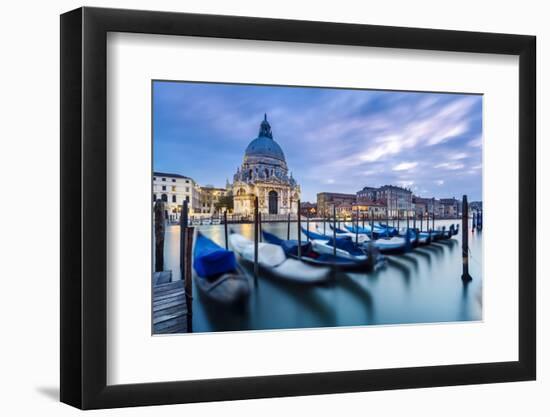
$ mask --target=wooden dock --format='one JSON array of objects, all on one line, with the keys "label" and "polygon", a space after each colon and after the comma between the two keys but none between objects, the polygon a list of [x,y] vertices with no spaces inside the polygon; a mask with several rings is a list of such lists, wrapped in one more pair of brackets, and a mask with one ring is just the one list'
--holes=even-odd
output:
[{"label": "wooden dock", "polygon": [[153,287],[153,322],[154,334],[185,333],[188,331],[187,324],[187,309],[185,296],[184,283],[183,279],[178,281],[159,284]]}]

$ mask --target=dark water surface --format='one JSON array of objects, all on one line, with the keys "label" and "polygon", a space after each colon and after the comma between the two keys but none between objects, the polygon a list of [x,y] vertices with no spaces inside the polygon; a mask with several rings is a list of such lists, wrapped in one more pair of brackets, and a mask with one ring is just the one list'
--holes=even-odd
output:
[{"label": "dark water surface", "polygon": [[[193,331],[199,332],[344,326],[469,321],[482,319],[482,232],[468,230],[470,238],[470,274],[474,279],[466,286],[461,279],[462,270],[461,249],[462,229],[459,234],[448,240],[415,249],[408,254],[387,256],[386,266],[376,271],[368,273],[339,273],[335,283],[321,286],[299,286],[278,281],[260,276],[255,286],[249,269],[252,291],[251,296],[244,308],[237,309],[220,306],[206,300],[194,287],[193,316]],[[172,270],[174,280],[180,279],[179,264],[179,226],[168,226],[165,243],[165,270]],[[198,226],[201,231],[219,244],[224,246],[224,230],[222,225]],[[286,238],[287,228],[286,223],[269,223],[262,226],[265,230]],[[249,224],[229,226],[249,238],[253,239],[253,226]],[[444,225],[448,227],[461,221],[436,220],[436,228]],[[296,238],[296,222],[291,227],[291,238]]]}]

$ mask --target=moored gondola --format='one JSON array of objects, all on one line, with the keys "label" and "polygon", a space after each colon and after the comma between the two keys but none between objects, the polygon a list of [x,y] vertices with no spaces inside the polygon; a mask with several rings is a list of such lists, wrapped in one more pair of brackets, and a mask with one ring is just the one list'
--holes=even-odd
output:
[{"label": "moored gondola", "polygon": [[[343,271],[371,271],[375,266],[383,264],[384,258],[378,255],[376,250],[366,254],[366,256],[359,259],[354,259],[347,257],[338,256],[331,253],[323,253],[316,250],[311,242],[299,242],[296,240],[284,240],[269,232],[263,231],[263,237],[266,242],[278,245],[282,248],[287,256],[313,265],[324,266]],[[297,252],[300,245],[300,253]]]},{"label": "moored gondola", "polygon": [[[287,257],[283,249],[278,245],[266,242],[258,242],[258,266],[263,275],[279,280],[291,282],[299,284],[319,284],[324,283],[332,279],[331,268],[310,265],[299,260]],[[230,245],[240,257],[242,261],[250,266],[254,264],[254,242],[241,235],[231,231],[229,238]]]},{"label": "moored gondola", "polygon": [[243,301],[249,296],[250,290],[249,281],[245,274],[239,270],[234,253],[221,247],[198,231],[196,238],[193,255],[193,265],[195,272],[195,277],[194,281],[200,292],[213,301],[223,304],[235,304]]}]

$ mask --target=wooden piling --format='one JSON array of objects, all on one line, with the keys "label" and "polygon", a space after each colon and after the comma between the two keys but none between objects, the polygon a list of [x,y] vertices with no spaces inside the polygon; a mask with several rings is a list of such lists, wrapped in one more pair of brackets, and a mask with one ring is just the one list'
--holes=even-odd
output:
[{"label": "wooden piling", "polygon": [[254,278],[257,279],[259,273],[258,256],[258,247],[259,235],[258,212],[258,197],[255,197],[254,204]]},{"label": "wooden piling", "polygon": [[193,297],[192,274],[192,254],[194,231],[194,227],[185,227],[185,250],[184,257],[185,261],[184,280],[185,295],[187,308],[187,327],[189,333],[193,331],[192,319],[193,313],[193,303],[192,305]]},{"label": "wooden piling", "polygon": [[371,228],[370,233],[371,231],[370,236],[371,240],[374,240],[374,217],[371,213]]},{"label": "wooden piling", "polygon": [[482,210],[479,210],[478,213],[477,229],[480,230],[482,230],[483,221],[482,219],[483,217]]},{"label": "wooden piling", "polygon": [[362,216],[362,227],[364,230],[365,226],[365,213],[363,213]]},{"label": "wooden piling", "polygon": [[359,220],[359,209],[357,206],[356,213],[356,217],[355,238],[355,243],[358,244],[358,238]]},{"label": "wooden piling", "polygon": [[290,240],[290,228],[291,218],[291,214],[289,211],[288,215],[287,224],[287,240]]},{"label": "wooden piling", "polygon": [[165,229],[165,216],[164,203],[160,200],[156,200],[154,207],[154,220],[155,242],[155,272],[160,272],[164,271],[164,251]]},{"label": "wooden piling", "polygon": [[226,251],[228,248],[228,233],[227,214],[227,210],[225,210],[224,213],[224,230],[225,246]]},{"label": "wooden piling", "polygon": [[333,228],[333,255],[336,256],[336,207],[337,206],[333,205],[333,217],[334,221]]},{"label": "wooden piling", "polygon": [[435,198],[433,198],[432,201],[432,230],[436,231],[435,230]]},{"label": "wooden piling", "polygon": [[184,255],[186,251],[186,235],[185,235],[189,220],[189,214],[188,201],[184,200],[182,204],[182,211],[180,217],[180,251],[179,255],[180,267],[180,271],[181,279],[185,278],[184,277],[185,271],[185,257]]},{"label": "wooden piling", "polygon": [[260,212],[258,212],[258,228],[259,242],[262,242],[262,213]]},{"label": "wooden piling", "polygon": [[462,259],[463,267],[462,280],[465,282],[473,280],[469,273],[469,259],[468,238],[469,234],[467,233],[468,227],[468,207],[467,196],[463,194],[462,212],[463,210],[462,221]]},{"label": "wooden piling", "polygon": [[301,258],[301,232],[302,234],[301,227],[301,202],[299,199],[297,202],[297,234],[298,246],[297,250],[298,258]]},{"label": "wooden piling", "polygon": [[[306,228],[309,232],[310,229],[309,224],[309,214],[310,213],[306,214]],[[306,240],[309,244],[309,235],[310,234],[306,235]]]},{"label": "wooden piling", "polygon": [[422,211],[420,219],[420,231],[423,231],[423,220],[424,214]]},{"label": "wooden piling", "polygon": [[327,212],[323,213],[323,235],[326,235],[326,213]]}]

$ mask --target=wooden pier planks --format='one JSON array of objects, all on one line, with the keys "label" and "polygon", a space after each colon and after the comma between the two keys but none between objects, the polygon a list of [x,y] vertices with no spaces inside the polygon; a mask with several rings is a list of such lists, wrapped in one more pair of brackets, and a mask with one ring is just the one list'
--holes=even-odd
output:
[{"label": "wooden pier planks", "polygon": [[179,333],[185,333],[188,331],[187,324],[187,309],[185,297],[184,283],[182,279],[178,281],[160,284],[153,287],[153,320],[154,334]]}]

